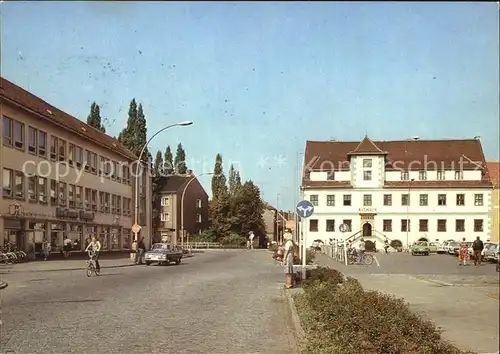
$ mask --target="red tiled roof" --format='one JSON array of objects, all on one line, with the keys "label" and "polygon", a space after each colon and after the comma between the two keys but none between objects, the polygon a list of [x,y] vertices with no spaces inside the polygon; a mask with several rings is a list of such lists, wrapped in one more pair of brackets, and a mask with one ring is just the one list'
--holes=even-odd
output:
[{"label": "red tiled roof", "polygon": [[193,178],[193,176],[179,175],[171,175],[173,176],[168,176],[162,177],[159,183],[162,185],[161,192],[177,192],[182,191],[182,190],[187,183]]},{"label": "red tiled roof", "polygon": [[500,188],[500,162],[496,161],[487,161],[487,166],[490,178],[494,186],[494,188]]},{"label": "red tiled roof", "polygon": [[307,180],[303,182],[303,186],[301,186],[305,189],[316,189],[323,188],[328,189],[341,188],[345,189],[350,188],[352,188],[351,182],[347,181],[311,181]]},{"label": "red tiled roof", "polygon": [[62,111],[6,79],[0,76],[0,100],[8,102],[36,115],[41,118],[51,122],[82,137],[132,160],[137,160],[136,156],[124,146],[112,137],[92,127],[67,113]]},{"label": "red tiled roof", "polygon": [[410,181],[386,181],[384,184],[384,188],[468,188],[479,187],[477,188],[491,187],[491,183],[487,180],[483,179],[484,180],[470,180],[430,181],[414,181],[410,183]]},{"label": "red tiled roof", "polygon": [[367,137],[369,136],[365,136],[365,137],[354,150],[348,153],[350,155],[354,155],[358,154],[361,155],[366,154],[370,155],[374,154],[377,155],[383,154],[387,154],[388,153],[383,151],[377,146],[376,146],[374,142]]}]

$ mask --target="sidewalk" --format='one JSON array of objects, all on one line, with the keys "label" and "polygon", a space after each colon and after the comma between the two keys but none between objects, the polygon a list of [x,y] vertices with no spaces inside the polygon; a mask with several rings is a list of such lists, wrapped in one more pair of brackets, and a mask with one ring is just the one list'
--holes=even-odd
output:
[{"label": "sidewalk", "polygon": [[[8,265],[0,265],[0,273],[38,272],[57,271],[61,271],[80,270],[86,268],[86,260],[76,259],[71,259],[69,260],[59,260],[37,261]],[[102,268],[115,268],[135,266],[128,256],[127,258],[107,259],[100,259],[99,262]]]},{"label": "sidewalk", "polygon": [[[347,267],[324,255],[317,255],[316,260],[317,264],[338,269],[346,275],[358,279],[364,288],[392,294],[407,301],[413,309],[422,313],[443,330],[443,337],[461,348],[479,353],[495,353],[499,351],[499,338],[498,329],[500,324],[498,310],[498,300],[491,294],[498,294],[498,284],[485,284],[484,279],[478,279],[478,283],[473,286],[463,286],[463,280],[456,283],[441,284],[432,279],[422,279],[413,275],[405,274],[362,274],[351,271]],[[474,277],[470,277],[471,284]]]}]

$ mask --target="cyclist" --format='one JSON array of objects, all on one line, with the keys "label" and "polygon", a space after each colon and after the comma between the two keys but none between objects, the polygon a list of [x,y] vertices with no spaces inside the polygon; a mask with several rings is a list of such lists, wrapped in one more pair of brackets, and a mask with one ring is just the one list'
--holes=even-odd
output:
[{"label": "cyclist", "polygon": [[362,237],[360,240],[358,255],[358,260],[361,265],[364,259],[365,247],[365,241]]},{"label": "cyclist", "polygon": [[85,250],[87,253],[90,249],[91,253],[91,258],[93,257],[95,261],[97,271],[100,271],[100,265],[98,260],[99,256],[99,252],[101,248],[101,244],[100,244],[99,240],[97,240],[95,236],[92,236],[92,240],[91,241],[88,245]]}]

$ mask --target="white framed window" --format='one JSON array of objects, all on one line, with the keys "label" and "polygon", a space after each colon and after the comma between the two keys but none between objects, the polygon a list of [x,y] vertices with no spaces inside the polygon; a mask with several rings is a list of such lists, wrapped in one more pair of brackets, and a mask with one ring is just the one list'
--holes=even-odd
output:
[{"label": "white framed window", "polygon": [[162,197],[161,202],[161,206],[170,206],[170,198],[168,197]]},{"label": "white framed window", "polygon": [[166,221],[170,221],[170,214],[168,213],[162,213],[161,216],[161,221],[166,222]]},{"label": "white framed window", "polygon": [[202,222],[202,218],[201,214],[197,214],[197,222],[200,223]]},{"label": "white framed window", "polygon": [[203,207],[202,206],[202,202],[201,199],[197,199],[196,203],[196,207],[199,208]]}]

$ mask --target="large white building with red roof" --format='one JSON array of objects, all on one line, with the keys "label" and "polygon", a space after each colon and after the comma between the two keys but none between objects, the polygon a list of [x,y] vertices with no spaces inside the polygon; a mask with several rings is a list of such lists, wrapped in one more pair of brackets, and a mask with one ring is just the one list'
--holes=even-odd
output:
[{"label": "large white building with red roof", "polygon": [[[391,242],[405,246],[418,240],[439,241],[465,238],[472,241],[477,236],[486,241],[491,237],[491,225],[492,185],[480,141],[476,139],[452,140],[423,140],[417,139],[398,141],[372,141],[366,136],[361,142],[331,141],[307,141],[305,151],[301,190],[303,199],[309,200],[315,207],[314,214],[306,220],[303,229],[309,244],[318,239],[326,241],[348,237],[376,241],[378,245],[387,239]],[[348,225],[349,231],[342,233],[339,229],[340,224]]]}]

